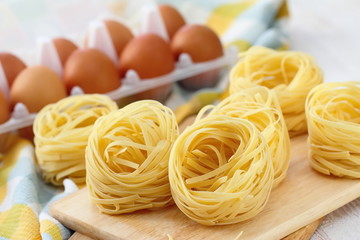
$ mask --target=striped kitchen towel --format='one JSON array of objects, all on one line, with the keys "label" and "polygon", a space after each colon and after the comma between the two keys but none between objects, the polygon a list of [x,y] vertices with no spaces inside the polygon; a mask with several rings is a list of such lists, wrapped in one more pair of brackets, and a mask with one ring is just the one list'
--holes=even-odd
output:
[{"label": "striped kitchen towel", "polygon": [[11,146],[1,158],[0,163],[0,240],[18,240],[35,239],[58,240],[70,238],[71,231],[66,228],[55,219],[50,216],[48,212],[48,206],[53,202],[77,190],[77,186],[72,181],[68,180],[64,180],[64,188],[58,188],[48,185],[43,182],[36,166],[33,146],[29,141],[21,139],[15,136],[10,136],[8,140],[12,142]]},{"label": "striped kitchen towel", "polygon": [[289,14],[286,0],[213,0],[207,1],[197,0],[193,1],[173,0],[159,0],[159,2],[172,4],[178,7],[189,23],[205,23],[214,30],[217,34],[221,36],[222,41],[225,46],[232,45],[236,45],[239,51],[243,51],[254,45],[259,45],[276,49],[288,49],[288,38],[285,29]]}]

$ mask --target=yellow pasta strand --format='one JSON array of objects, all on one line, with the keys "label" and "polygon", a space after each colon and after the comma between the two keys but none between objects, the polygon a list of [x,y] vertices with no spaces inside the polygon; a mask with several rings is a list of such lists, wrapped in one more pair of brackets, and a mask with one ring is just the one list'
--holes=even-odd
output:
[{"label": "yellow pasta strand", "polygon": [[104,213],[111,214],[127,213],[143,209],[161,208],[171,204],[172,200],[168,177],[168,162],[171,148],[179,133],[177,122],[172,111],[158,102],[150,100],[144,100],[130,104],[123,108],[99,119],[95,124],[93,131],[90,136],[86,153],[87,185],[89,189],[91,201]]},{"label": "yellow pasta strand", "polygon": [[177,139],[171,152],[169,166],[169,178],[172,194],[176,204],[185,215],[197,222],[206,225],[220,225],[236,223],[253,217],[263,209],[268,199],[273,183],[274,174],[272,165],[270,152],[266,142],[262,135],[252,123],[247,120],[239,119],[224,115],[212,115],[197,121],[183,132]]},{"label": "yellow pasta strand", "polygon": [[316,170],[324,174],[330,175],[330,174],[341,177],[360,178],[360,82],[346,82],[344,83],[325,83],[318,86],[310,92],[306,102],[306,114],[308,122],[310,151],[310,158],[311,166]]},{"label": "yellow pasta strand", "polygon": [[106,96],[93,94],[95,95],[84,95],[68,97],[54,104],[51,104],[43,108],[38,114],[34,122],[33,128],[35,136],[34,140],[37,160],[42,172],[43,177],[46,181],[56,185],[61,185],[64,178],[69,178],[77,183],[81,183],[85,182],[85,148],[94,123],[98,118],[107,114],[117,109],[116,103]]},{"label": "yellow pasta strand", "polygon": [[[209,116],[216,115],[226,115],[240,119],[246,119],[253,123],[262,134],[268,144],[271,154],[274,171],[274,187],[278,185],[286,176],[290,158],[290,140],[289,136],[279,103],[274,93],[265,87],[252,87],[233,94],[221,102],[216,106],[208,106],[202,109],[198,115],[198,119],[207,113]],[[212,111],[208,113],[209,109]]]},{"label": "yellow pasta strand", "polygon": [[314,60],[311,56],[301,52],[291,51],[277,51],[263,47],[257,47],[251,48],[241,55],[242,59],[239,62],[232,70],[230,76],[230,93],[238,92],[239,90],[256,86],[264,86],[272,90],[278,98],[286,123],[290,136],[295,136],[306,132],[305,103],[307,95],[311,89],[323,81],[323,76],[322,72]]}]

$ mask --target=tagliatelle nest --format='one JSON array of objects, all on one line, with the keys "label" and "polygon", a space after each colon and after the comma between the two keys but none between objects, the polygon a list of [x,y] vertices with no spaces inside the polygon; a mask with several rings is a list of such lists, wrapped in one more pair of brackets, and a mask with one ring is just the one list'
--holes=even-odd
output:
[{"label": "tagliatelle nest", "polygon": [[169,178],[173,197],[180,210],[190,218],[199,223],[206,225],[219,225],[235,223],[249,219],[259,213],[264,207],[267,202],[273,183],[274,174],[269,150],[265,140],[254,124],[246,120],[238,119],[223,115],[214,115],[197,121],[183,132],[177,139],[171,152],[169,166]]},{"label": "tagliatelle nest", "polygon": [[98,120],[89,139],[86,155],[87,185],[89,189],[91,201],[104,213],[111,214],[127,213],[143,209],[154,209],[164,207],[172,203],[168,174],[168,165],[170,152],[174,142],[179,135],[179,131],[175,116],[171,110],[158,102],[150,100],[143,100],[131,104]]},{"label": "tagliatelle nest", "polygon": [[272,91],[264,87],[254,87],[252,88],[244,89],[231,95],[222,101],[216,106],[208,106],[202,109],[198,115],[198,119],[204,117],[205,113],[209,116],[220,115],[225,115],[240,119],[246,119],[253,123],[261,133],[268,144],[271,154],[272,161],[274,169],[274,187],[278,185],[286,176],[290,159],[290,140],[288,132],[282,112],[276,96]]},{"label": "tagliatelle nest", "polygon": [[263,86],[268,88],[275,93],[279,101],[286,123],[290,136],[295,136],[304,133],[306,133],[307,129],[305,113],[305,101],[307,96],[311,89],[323,81],[323,76],[322,72],[316,63],[313,57],[305,53],[293,51],[277,51],[263,47],[252,47],[241,55],[241,59],[237,65],[232,69],[230,76],[231,81],[230,88],[230,93],[241,91],[239,90],[257,86]]},{"label": "tagliatelle nest", "polygon": [[345,82],[343,83],[325,83],[314,88],[309,94],[306,104],[306,112],[308,121],[310,152],[310,161],[311,165],[315,170],[328,175],[332,174],[341,177],[360,178],[360,83],[356,82]]}]

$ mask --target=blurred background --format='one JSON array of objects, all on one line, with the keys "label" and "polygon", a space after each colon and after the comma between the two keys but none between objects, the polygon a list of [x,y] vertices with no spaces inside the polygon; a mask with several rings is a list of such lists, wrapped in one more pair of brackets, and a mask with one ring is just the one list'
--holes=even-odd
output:
[{"label": "blurred background", "polygon": [[289,0],[288,4],[291,14],[289,22],[288,30],[291,48],[294,49],[307,52],[313,55],[317,60],[324,71],[326,82],[343,81],[359,81],[359,75],[358,70],[360,63],[360,48],[359,44],[360,40],[359,26],[360,20],[360,1],[354,0],[319,0],[315,1],[307,0]]},{"label": "blurred background", "polygon": [[[60,1],[52,0],[1,0],[0,5],[0,50],[13,52],[23,57],[28,63],[32,63],[37,37],[42,36],[52,37],[59,36],[65,36],[76,41],[81,42],[90,21],[105,16],[117,16],[135,30],[137,29],[141,15],[140,7],[154,1],[148,0],[64,0]],[[318,61],[325,73],[325,81],[358,80],[358,73],[357,69],[360,62],[360,48],[358,44],[360,40],[359,28],[360,16],[360,2],[356,0],[319,0],[315,1],[309,0],[289,0],[287,4],[290,12],[290,16],[286,31],[288,32],[290,49],[304,51],[313,55]],[[173,0],[161,0],[157,2],[170,3],[178,7],[189,23],[204,22],[207,12],[203,9],[212,5],[204,0],[187,1]],[[227,0],[226,2],[236,2],[236,0]],[[218,1],[211,1],[213,5]]]}]

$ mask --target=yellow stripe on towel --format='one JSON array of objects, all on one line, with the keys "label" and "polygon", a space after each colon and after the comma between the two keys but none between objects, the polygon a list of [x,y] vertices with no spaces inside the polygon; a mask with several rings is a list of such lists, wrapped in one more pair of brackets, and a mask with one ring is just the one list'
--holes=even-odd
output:
[{"label": "yellow stripe on towel", "polygon": [[14,240],[37,239],[41,239],[39,228],[40,228],[37,216],[31,208],[23,204],[15,204],[12,208],[0,214],[0,236],[10,239]]},{"label": "yellow stripe on towel", "polygon": [[218,35],[222,35],[231,25],[236,18],[243,12],[253,6],[257,1],[258,0],[249,0],[247,1],[243,1],[236,3],[225,4],[221,5],[215,9],[214,10],[210,16],[206,24],[207,25],[213,29]]},{"label": "yellow stripe on towel", "polygon": [[51,236],[53,240],[62,240],[62,237],[61,232],[58,226],[54,222],[47,219],[40,221],[40,232],[43,233],[47,234]]},{"label": "yellow stripe on towel", "polygon": [[8,176],[12,169],[14,168],[18,161],[22,149],[30,144],[32,144],[28,141],[20,138],[14,135],[10,135],[8,141],[13,141],[12,147],[9,150],[3,157],[2,160],[2,164],[0,168],[0,204],[1,204],[5,197],[7,193],[7,186]]}]

